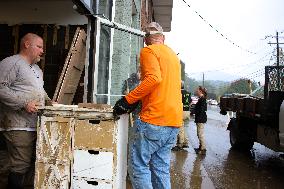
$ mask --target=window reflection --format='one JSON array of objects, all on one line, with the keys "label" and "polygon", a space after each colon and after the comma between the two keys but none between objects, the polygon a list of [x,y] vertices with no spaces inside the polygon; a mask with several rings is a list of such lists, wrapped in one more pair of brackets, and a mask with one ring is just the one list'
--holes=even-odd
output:
[{"label": "window reflection", "polygon": [[97,103],[102,104],[100,103],[107,104],[108,100],[108,96],[104,94],[108,94],[108,89],[109,71],[110,51],[110,39],[111,39],[110,35],[111,29],[108,27],[104,25],[101,25],[100,38],[99,54],[98,69],[98,74],[97,93]]},{"label": "window reflection", "polygon": [[112,20],[112,14],[113,0],[93,0],[93,9],[96,14],[96,12],[97,6],[98,8],[98,12],[97,12],[99,15],[103,15],[103,17],[108,18],[106,19]]}]

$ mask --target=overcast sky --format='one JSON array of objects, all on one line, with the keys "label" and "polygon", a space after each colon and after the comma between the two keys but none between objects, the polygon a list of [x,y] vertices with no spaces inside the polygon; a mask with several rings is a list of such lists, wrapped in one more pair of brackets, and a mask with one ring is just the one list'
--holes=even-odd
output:
[{"label": "overcast sky", "polygon": [[[172,20],[172,29],[170,33],[166,33],[166,43],[174,49],[178,53],[180,58],[186,63],[186,71],[190,76],[201,79],[201,72],[209,75],[210,71],[215,70],[219,70],[233,75],[253,77],[256,80],[261,80],[263,76],[256,78],[260,75],[257,71],[264,67],[264,65],[269,64],[273,49],[277,46],[272,46],[268,45],[269,39],[263,40],[267,35],[275,35],[276,31],[283,32],[281,36],[284,36],[284,0],[191,0],[186,0],[191,7],[190,9],[182,0],[173,0],[174,4]],[[243,48],[258,53],[253,55],[244,50],[233,45],[225,39],[200,18],[194,11],[196,11],[214,27],[230,39]],[[275,39],[270,39],[271,42],[275,42]],[[281,41],[284,42],[284,37]]]}]

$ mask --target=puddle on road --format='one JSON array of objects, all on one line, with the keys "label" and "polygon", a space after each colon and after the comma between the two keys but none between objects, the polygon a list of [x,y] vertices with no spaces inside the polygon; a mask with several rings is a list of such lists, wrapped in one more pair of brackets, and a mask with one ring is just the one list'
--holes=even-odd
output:
[{"label": "puddle on road", "polygon": [[194,188],[195,189],[200,189],[202,188],[211,189],[215,188],[212,182],[208,176],[202,164],[203,158],[205,156],[198,156],[194,154],[193,149],[189,149],[189,151],[182,151],[174,152],[172,153],[171,172],[171,176],[172,188],[177,189],[181,188],[184,189]]},{"label": "puddle on road", "polygon": [[198,188],[205,189],[209,188],[232,189],[246,188],[251,189],[284,189],[284,162],[283,158],[279,157],[280,153],[275,152],[262,145],[255,143],[252,151],[248,153],[239,152],[231,149],[229,138],[229,133],[226,129],[226,121],[225,117],[218,118],[217,112],[209,111],[208,122],[205,127],[205,137],[207,148],[207,153],[204,159],[200,159],[194,152],[193,148],[198,147],[198,140],[196,134],[196,127],[192,118],[185,128],[189,138],[190,147],[188,152],[174,152],[172,155],[172,165],[171,169],[172,175],[172,188],[177,189]]}]

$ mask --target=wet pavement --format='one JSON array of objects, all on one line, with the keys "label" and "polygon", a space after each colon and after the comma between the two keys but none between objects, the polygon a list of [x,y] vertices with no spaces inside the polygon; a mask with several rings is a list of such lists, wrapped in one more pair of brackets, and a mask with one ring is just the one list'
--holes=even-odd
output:
[{"label": "wet pavement", "polygon": [[249,152],[245,153],[232,150],[229,141],[229,132],[226,130],[229,118],[226,116],[219,115],[219,110],[217,106],[213,106],[208,108],[208,121],[205,127],[205,136],[207,148],[207,152],[205,156],[201,155],[196,155],[194,148],[198,148],[198,140],[196,134],[196,127],[192,119],[190,122],[186,123],[186,131],[189,137],[190,147],[184,150],[184,151],[172,152],[171,177],[173,189],[200,189],[209,189],[213,188],[230,189],[260,189],[264,188],[271,189],[279,189],[284,188],[284,160],[279,157],[280,153],[275,152],[259,144],[255,143],[253,149]]},{"label": "wet pavement", "polygon": [[[208,108],[208,121],[205,127],[205,136],[207,148],[207,152],[206,155],[196,155],[194,148],[198,148],[198,140],[196,134],[196,127],[193,121],[193,117],[188,123],[187,121],[185,129],[189,137],[189,147],[182,151],[172,151],[171,173],[172,189],[248,189],[284,189],[284,160],[280,157],[280,153],[275,152],[259,144],[255,143],[252,150],[247,153],[243,153],[232,150],[229,141],[229,133],[226,129],[229,120],[227,116],[220,115],[218,107],[214,106]],[[127,188],[131,189],[129,180],[127,183]],[[0,182],[2,177],[4,175],[0,175]],[[0,166],[0,170],[5,167]]]}]

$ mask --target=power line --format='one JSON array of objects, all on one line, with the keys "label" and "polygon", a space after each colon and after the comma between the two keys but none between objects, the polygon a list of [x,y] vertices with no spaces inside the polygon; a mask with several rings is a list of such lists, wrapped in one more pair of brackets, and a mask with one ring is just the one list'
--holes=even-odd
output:
[{"label": "power line", "polygon": [[244,76],[241,77],[243,78],[249,78],[254,75],[255,75],[261,72],[263,70],[259,70],[255,71],[251,73],[247,74]]},{"label": "power line", "polygon": [[244,78],[248,78],[252,79],[260,75],[263,75],[265,71],[264,69],[264,68],[257,71],[252,73],[245,76]]},{"label": "power line", "polygon": [[241,67],[250,65],[259,63],[267,60],[265,58],[271,55],[274,51],[273,52],[269,52],[267,53],[263,56],[257,60],[255,61],[244,64],[238,65],[240,64],[230,65],[225,67],[221,67],[217,69],[204,71],[199,72],[187,73],[193,75],[204,73],[208,73],[212,72],[221,71],[233,68]]},{"label": "power line", "polygon": [[[232,44],[233,45],[241,49],[242,50],[252,54],[256,54],[256,53],[247,49],[243,48],[235,42],[230,39],[225,35],[217,29],[211,24],[203,17],[195,10],[193,10],[206,24],[214,30],[222,37]],[[181,0],[190,8],[192,8],[185,0]]]},{"label": "power line", "polygon": [[256,78],[263,78],[264,80],[264,77],[265,73],[263,72],[264,73],[260,73],[251,77],[248,77],[248,79],[252,81],[255,81],[260,80]]},{"label": "power line", "polygon": [[240,68],[242,69],[238,69],[238,73],[239,72],[247,71],[248,70],[248,66],[253,66],[251,67],[255,66],[253,65],[260,66],[264,64],[267,64],[267,60],[268,62],[269,60],[267,57],[271,54],[269,54],[265,56],[256,61],[246,64],[240,65],[241,66],[237,66],[231,67],[235,69],[236,68]]},{"label": "power line", "polygon": [[[270,57],[273,56],[274,51],[270,52],[272,53],[267,53],[267,54],[256,61],[248,64],[243,65],[247,67],[242,68],[237,71],[242,73],[249,70],[249,68],[254,68],[254,66],[257,66],[258,69],[260,65],[261,66],[269,65]],[[248,68],[247,66],[249,65],[250,67]],[[263,65],[264,64],[266,65]]]}]

